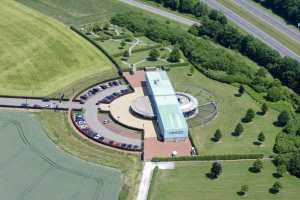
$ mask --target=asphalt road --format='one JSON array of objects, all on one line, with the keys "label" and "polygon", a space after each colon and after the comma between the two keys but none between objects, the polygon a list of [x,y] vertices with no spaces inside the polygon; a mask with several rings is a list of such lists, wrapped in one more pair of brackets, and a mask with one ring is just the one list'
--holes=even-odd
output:
[{"label": "asphalt road", "polygon": [[247,32],[258,38],[265,43],[276,50],[282,55],[291,57],[299,61],[300,61],[300,56],[299,56],[295,53],[282,44],[272,37],[255,26],[250,23],[246,20],[238,15],[215,0],[205,0],[205,1],[210,7],[220,11],[224,13],[228,19],[229,19]]},{"label": "asphalt road", "polygon": [[273,27],[277,29],[279,31],[285,34],[296,42],[298,42],[300,46],[300,30],[299,32],[297,29],[287,25],[285,21],[282,19],[273,15],[270,13],[259,7],[251,0],[235,0],[236,3],[240,5],[239,6],[253,14],[261,20]]},{"label": "asphalt road", "polygon": [[[272,37],[261,30],[244,19],[236,14],[232,11],[216,1],[217,0],[204,0],[208,5],[209,6],[213,8],[221,11],[232,21],[247,32],[258,38],[271,47],[276,50],[282,55],[291,57],[299,61],[300,61],[300,56],[297,55],[297,54],[290,50],[285,46]],[[188,19],[184,17],[156,8],[134,0],[118,0],[122,2],[139,8],[167,18],[180,23],[191,26],[192,25],[196,23],[200,23],[195,20]]]},{"label": "asphalt road", "polygon": [[190,26],[194,24],[198,24],[200,23],[195,20],[191,20],[187,18],[162,10],[158,8],[156,8],[134,0],[119,0],[119,1],[130,5],[136,7],[158,15],[162,16],[174,21]]},{"label": "asphalt road", "polygon": [[51,109],[60,108],[67,109],[71,108],[76,109],[81,109],[82,107],[82,105],[81,104],[77,102],[63,101],[59,102],[58,100],[52,100],[45,102],[40,99],[22,98],[0,97],[0,105],[10,107],[8,106],[14,107],[21,106],[24,108],[32,108],[47,109]]},{"label": "asphalt road", "polygon": [[120,92],[120,90],[129,88],[125,85],[118,85],[120,86],[116,86],[108,88],[92,96],[84,103],[83,107],[85,111],[84,113],[84,117],[90,129],[97,133],[98,133],[104,137],[119,143],[123,143],[141,146],[141,140],[139,139],[130,138],[116,133],[108,129],[100,122],[99,121],[97,116],[98,114],[98,107],[96,104],[99,100],[104,98],[107,96],[111,95],[115,92]]}]

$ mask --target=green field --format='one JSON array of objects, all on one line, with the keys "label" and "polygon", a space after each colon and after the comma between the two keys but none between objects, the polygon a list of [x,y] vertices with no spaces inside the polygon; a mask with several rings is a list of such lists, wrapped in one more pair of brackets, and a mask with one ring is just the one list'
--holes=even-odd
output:
[{"label": "green field", "polygon": [[14,1],[5,0],[1,2],[0,13],[0,53],[1,57],[0,62],[0,94],[5,95],[28,95],[39,96],[52,94],[59,90],[71,85],[75,82],[89,76],[99,73],[105,73],[108,78],[114,76],[112,65],[106,57],[86,41],[79,37],[65,26],[26,7]]},{"label": "green field", "polygon": [[114,200],[118,200],[118,194],[121,189],[121,173],[117,170],[93,164],[76,158],[67,154],[63,151],[57,148],[47,137],[44,131],[37,120],[29,113],[0,111],[0,118],[1,136],[0,144],[0,186],[1,198],[6,199],[40,200],[41,198],[46,200],[63,199],[75,199],[80,200],[84,199],[97,200],[103,199]]},{"label": "green field", "polygon": [[[93,143],[88,139],[84,139],[81,137],[71,128],[67,119],[67,114],[63,112],[50,112],[44,112],[36,113],[36,117],[40,120],[42,125],[45,129],[48,136],[59,148],[79,158],[101,165],[112,167],[117,169],[121,171],[123,178],[123,184],[122,193],[125,197],[120,198],[120,200],[130,200],[135,199],[135,194],[139,183],[138,177],[142,167],[140,161],[139,156],[125,153],[115,150],[110,149],[97,145]],[[126,197],[127,193],[129,195]]]},{"label": "green field", "polygon": [[[176,199],[193,200],[197,199],[208,200],[218,200],[216,199],[229,200],[243,199],[252,200],[294,200],[298,199],[300,183],[297,178],[289,175],[279,179],[274,178],[272,174],[275,173],[275,168],[270,161],[264,161],[264,168],[261,173],[255,174],[248,171],[248,168],[252,165],[253,161],[229,161],[225,162],[222,162],[223,170],[222,175],[216,180],[207,179],[206,174],[210,172],[211,162],[194,162],[176,163],[176,168],[172,170],[159,170],[157,175],[155,178],[151,187],[149,200],[172,200]],[[280,181],[283,186],[279,194],[272,194],[268,191],[275,181]],[[240,190],[241,185],[245,184],[249,186],[249,190],[247,196],[242,197],[237,194]]]},{"label": "green field", "polygon": [[300,55],[300,43],[295,42],[294,40],[290,38],[286,35],[267,23],[263,21],[262,20],[251,13],[245,10],[237,4],[235,3],[231,0],[217,0],[226,7],[230,9],[241,17],[245,19],[266,33],[273,37],[291,50],[298,55]]},{"label": "green field", "polygon": [[[201,88],[209,92],[218,105],[218,114],[215,119],[204,126],[195,126],[190,128],[195,144],[199,151],[200,155],[215,154],[237,154],[260,153],[271,154],[275,139],[275,138],[279,131],[279,129],[273,125],[277,118],[278,112],[271,110],[264,116],[259,116],[258,114],[252,122],[247,124],[243,124],[245,130],[240,138],[231,135],[237,123],[241,121],[249,107],[256,111],[260,111],[260,105],[245,93],[242,97],[236,97],[235,95],[239,89],[236,87],[218,82],[208,78],[196,70],[193,76],[186,76],[190,69],[181,67],[182,68],[172,68],[169,75],[175,87],[179,92],[183,85],[189,85],[197,88]],[[266,137],[265,145],[259,146],[255,145],[254,143],[260,131],[263,131]],[[214,143],[211,139],[217,128],[222,131],[223,137],[220,143]],[[200,90],[191,90],[190,93],[198,98],[200,103],[202,100],[201,95],[193,94]],[[197,120],[197,118],[192,120]]]},{"label": "green field", "polygon": [[[149,13],[142,10],[121,2],[117,0],[69,0],[62,1],[64,0],[16,0],[18,1],[47,15],[55,18],[64,23],[68,25],[73,25],[77,26],[97,21],[108,21],[113,16],[118,13],[140,11],[138,12]],[[182,28],[188,29],[188,26],[181,24],[173,23],[177,26],[179,26]],[[155,18],[160,19],[166,21],[166,18],[161,17],[151,14]]]}]

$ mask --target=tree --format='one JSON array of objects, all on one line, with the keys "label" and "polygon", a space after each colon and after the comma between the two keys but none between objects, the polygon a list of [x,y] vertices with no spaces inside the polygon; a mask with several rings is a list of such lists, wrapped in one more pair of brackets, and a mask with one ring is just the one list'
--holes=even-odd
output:
[{"label": "tree", "polygon": [[193,10],[193,14],[197,17],[205,16],[208,15],[209,10],[206,4],[202,2],[198,1]]},{"label": "tree", "polygon": [[266,139],[264,133],[262,132],[260,132],[257,139],[258,139],[259,142],[263,143],[265,140]]},{"label": "tree", "polygon": [[268,107],[266,103],[264,103],[261,108],[261,114],[264,115],[265,115],[268,110]]},{"label": "tree", "polygon": [[272,186],[271,188],[271,192],[274,193],[279,193],[280,189],[282,188],[282,184],[280,182],[276,181]]},{"label": "tree", "polygon": [[286,173],[287,170],[286,165],[282,164],[278,165],[276,169],[276,173],[279,177],[283,177]]},{"label": "tree", "polygon": [[129,51],[127,50],[125,50],[123,54],[123,57],[127,57],[127,59],[130,55],[129,56]]},{"label": "tree", "polygon": [[151,49],[150,53],[149,54],[149,60],[154,61],[156,61],[160,56],[160,52],[156,49]]},{"label": "tree", "polygon": [[219,178],[217,177],[221,174],[222,170],[222,167],[220,163],[216,162],[215,161],[212,165],[211,172],[211,174],[210,174],[212,178]]},{"label": "tree", "polygon": [[240,96],[244,94],[245,90],[244,86],[242,85],[240,85],[239,88],[238,93],[239,91]]},{"label": "tree", "polygon": [[221,133],[220,129],[217,129],[214,135],[214,139],[216,142],[220,141],[221,137],[222,137],[222,133]]},{"label": "tree", "polygon": [[241,123],[238,123],[236,127],[235,128],[234,132],[234,136],[240,136],[244,130],[244,129]]},{"label": "tree", "polygon": [[241,191],[239,192],[243,195],[247,195],[246,194],[249,190],[249,186],[247,185],[242,185],[241,187]]},{"label": "tree", "polygon": [[259,159],[257,159],[253,164],[251,168],[251,171],[255,173],[261,172],[261,171],[263,168],[263,162]]},{"label": "tree", "polygon": [[120,44],[120,48],[123,49],[126,45],[125,41],[122,41]]},{"label": "tree", "polygon": [[287,164],[287,168],[290,173],[295,176],[300,177],[300,153],[298,152],[297,152],[293,154],[292,157]]},{"label": "tree", "polygon": [[181,54],[179,49],[176,47],[174,48],[173,49],[169,55],[168,60],[170,62],[179,62],[181,58]]},{"label": "tree", "polygon": [[267,73],[267,70],[266,69],[261,67],[261,69],[260,67],[256,74],[258,77],[266,77]]},{"label": "tree", "polygon": [[290,116],[288,112],[286,111],[282,111],[278,116],[277,121],[277,125],[281,127],[285,126],[289,121],[290,120]]},{"label": "tree", "polygon": [[221,12],[217,10],[213,9],[209,14],[210,15],[208,15],[211,20],[217,21],[224,25],[227,24],[227,19],[222,12]]},{"label": "tree", "polygon": [[270,88],[270,90],[269,88],[267,92],[266,99],[273,102],[277,102],[277,101],[281,100],[282,96],[282,92],[280,88],[281,87],[274,86]]},{"label": "tree", "polygon": [[242,121],[247,123],[252,121],[255,116],[255,111],[252,109],[248,109],[246,113],[246,114],[242,120]]}]

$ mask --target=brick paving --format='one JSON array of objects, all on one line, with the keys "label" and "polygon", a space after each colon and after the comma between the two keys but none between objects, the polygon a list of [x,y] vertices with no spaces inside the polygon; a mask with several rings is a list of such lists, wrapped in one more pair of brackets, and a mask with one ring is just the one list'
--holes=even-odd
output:
[{"label": "brick paving", "polygon": [[147,161],[151,160],[154,157],[170,157],[173,151],[177,151],[177,156],[189,156],[191,151],[192,146],[190,140],[188,139],[184,140],[186,141],[174,142],[164,142],[160,141],[156,138],[145,138],[144,143],[144,160]]}]

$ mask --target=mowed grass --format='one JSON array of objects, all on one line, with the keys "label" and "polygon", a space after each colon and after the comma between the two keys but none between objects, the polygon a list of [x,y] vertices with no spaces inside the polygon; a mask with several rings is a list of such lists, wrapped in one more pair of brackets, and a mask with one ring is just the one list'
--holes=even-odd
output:
[{"label": "mowed grass", "polygon": [[6,0],[1,1],[0,16],[0,94],[5,95],[26,95],[39,96],[51,94],[79,80],[96,73],[104,72],[109,76],[113,76],[114,72],[111,64],[107,58],[86,41],[79,37],[68,28],[56,21],[42,15],[35,11],[24,6],[14,1]]},{"label": "mowed grass", "polygon": [[237,14],[241,17],[245,19],[252,24],[271,36],[277,40],[291,50],[298,55],[300,55],[300,45],[299,41],[297,42],[278,30],[261,19],[253,14],[244,9],[234,2],[235,1],[229,0],[218,0],[218,2],[219,2]]},{"label": "mowed grass", "polygon": [[90,140],[83,138],[76,133],[70,126],[67,117],[67,113],[62,112],[43,111],[45,112],[36,113],[36,117],[40,120],[42,125],[45,129],[48,136],[58,147],[71,154],[81,159],[96,163],[100,165],[112,167],[122,171],[123,179],[123,189],[122,191],[123,195],[128,192],[127,198],[122,197],[121,200],[130,200],[135,199],[135,196],[139,182],[139,174],[141,170],[141,165],[140,160],[138,155],[129,154],[115,150],[110,149],[94,144]]},{"label": "mowed grass", "polygon": [[[242,123],[244,127],[244,131],[240,137],[232,136],[232,132],[234,131],[235,127],[241,120],[244,116],[248,108],[250,108],[256,111],[260,111],[261,105],[252,99],[249,95],[245,94],[241,97],[237,97],[234,95],[238,92],[238,88],[230,85],[218,82],[208,78],[196,70],[193,76],[186,76],[190,68],[172,68],[169,75],[176,89],[182,88],[182,85],[190,85],[196,88],[198,87],[211,93],[218,105],[218,115],[214,120],[203,126],[190,127],[190,130],[200,155],[229,154],[241,154],[258,153],[271,154],[275,139],[280,129],[273,125],[277,118],[278,114],[275,110],[271,110],[264,116],[256,115],[255,119],[250,123]],[[262,130],[267,138],[264,144],[260,146],[254,145],[258,135]],[[220,143],[214,143],[211,139],[217,129],[220,129],[223,135]],[[196,124],[195,120],[192,124]],[[194,91],[198,92],[199,90]]]},{"label": "mowed grass", "polygon": [[[235,200],[239,199],[256,200],[294,200],[298,199],[300,183],[298,178],[288,175],[279,179],[274,178],[272,174],[276,172],[274,167],[271,161],[263,161],[264,167],[261,173],[255,174],[248,171],[248,168],[252,165],[253,161],[229,161],[225,162],[221,162],[223,169],[222,175],[216,180],[207,179],[206,174],[210,172],[211,162],[197,162],[176,164],[176,168],[172,170],[159,170],[157,175],[153,181],[148,200],[172,200],[176,199],[193,200],[197,199],[206,200],[215,200],[219,199],[226,200]],[[273,194],[269,193],[269,189],[273,185],[275,181],[280,181],[283,186],[279,194]],[[241,185],[249,185],[249,190],[247,196],[241,197],[236,193],[240,191]]]}]

